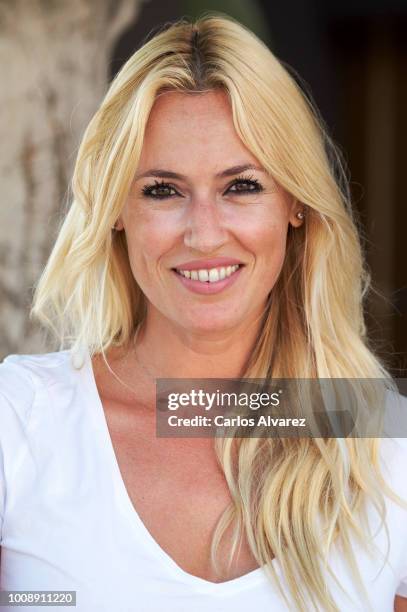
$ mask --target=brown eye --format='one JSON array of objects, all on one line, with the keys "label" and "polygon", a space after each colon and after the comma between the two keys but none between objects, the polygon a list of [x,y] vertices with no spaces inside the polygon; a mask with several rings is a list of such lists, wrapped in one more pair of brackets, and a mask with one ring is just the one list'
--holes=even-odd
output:
[{"label": "brown eye", "polygon": [[172,190],[176,194],[178,193],[172,185],[163,181],[159,182],[160,181],[155,181],[155,185],[148,185],[144,186],[141,192],[143,196],[152,198],[157,199],[165,199],[173,196],[174,194],[168,193]]},{"label": "brown eye", "polygon": [[[233,184],[229,187],[228,191],[238,194],[257,193],[263,190],[262,186],[257,179],[236,179]],[[237,189],[232,189],[234,187]]]}]

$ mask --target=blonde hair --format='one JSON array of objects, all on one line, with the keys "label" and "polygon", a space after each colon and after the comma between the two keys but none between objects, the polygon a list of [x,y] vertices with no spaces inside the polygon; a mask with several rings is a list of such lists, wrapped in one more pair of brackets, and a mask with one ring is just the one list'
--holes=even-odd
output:
[{"label": "blonde hair", "polygon": [[[247,365],[245,377],[284,378],[383,378],[392,383],[389,373],[369,347],[364,320],[363,301],[371,280],[364,264],[356,220],[352,211],[345,172],[338,154],[311,100],[305,95],[284,66],[252,32],[226,15],[208,12],[192,24],[184,19],[165,26],[130,58],[115,77],[101,105],[86,130],[78,154],[72,184],[74,198],[35,291],[31,313],[58,336],[61,348],[80,350],[83,346],[92,354],[129,343],[145,318],[146,303],[129,266],[125,233],[111,230],[124,204],[142,150],[145,127],[155,98],[164,91],[202,92],[221,88],[229,97],[236,131],[247,147],[284,189],[306,206],[306,222],[300,230],[289,229],[285,262],[266,309],[261,333]],[[382,490],[399,502],[382,478],[379,465],[379,438],[226,439],[216,439],[216,450],[234,501],[219,521],[212,545],[212,559],[215,564],[217,547],[229,524],[234,523],[230,562],[244,532],[254,556],[267,571],[288,603],[271,562],[275,556],[283,567],[295,608],[309,611],[307,599],[329,612],[338,610],[326,586],[327,555],[339,535],[349,564],[365,596],[350,542],[352,534],[365,546],[370,539],[360,528],[355,515],[369,496],[384,522],[385,508]],[[323,528],[317,520],[318,511],[324,518]]]}]

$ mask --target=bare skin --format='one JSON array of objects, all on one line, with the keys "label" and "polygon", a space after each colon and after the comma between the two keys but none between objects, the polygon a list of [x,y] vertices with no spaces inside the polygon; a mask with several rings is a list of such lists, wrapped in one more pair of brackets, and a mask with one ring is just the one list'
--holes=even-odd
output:
[{"label": "bare skin", "polygon": [[[225,94],[214,92],[192,96],[173,92],[163,96],[155,103],[147,125],[142,154],[128,199],[117,223],[117,231],[125,231],[132,272],[147,299],[147,319],[137,343],[137,359],[133,350],[109,352],[109,364],[132,391],[119,383],[100,360],[94,359],[94,370],[121,473],[134,506],[153,538],[184,571],[213,582],[223,582],[245,574],[258,567],[246,543],[242,544],[241,551],[233,567],[216,575],[210,565],[210,542],[216,522],[231,500],[225,479],[218,465],[211,439],[156,439],[154,418],[155,394],[154,376],[183,378],[238,377],[243,370],[257,336],[267,297],[277,279],[283,264],[289,223],[298,228],[302,222],[295,215],[303,206],[294,202],[277,184],[240,140],[234,128],[230,107]],[[244,264],[241,276],[233,285],[215,295],[194,294],[181,284],[173,270],[189,260],[231,256]],[[154,185],[156,180],[148,171],[156,168],[182,174],[183,178],[164,179],[172,186],[163,190],[169,197],[159,200],[144,196],[142,189]],[[219,177],[220,172],[237,166],[250,165],[257,167]],[[261,191],[249,192],[248,178],[261,182]],[[234,184],[240,176],[245,193],[237,193]],[[221,549],[220,559],[226,561],[226,546]]]},{"label": "bare skin", "polygon": [[397,596],[395,597],[394,608],[394,612],[407,612],[407,598],[405,597]]},{"label": "bare skin", "polygon": [[[168,555],[186,572],[212,582],[221,582],[235,578],[256,569],[258,565],[251,554],[247,543],[243,544],[239,555],[230,569],[226,569],[227,546],[223,545],[220,550],[219,558],[222,571],[218,576],[210,565],[210,546],[213,530],[221,514],[230,502],[230,495],[223,475],[216,461],[211,439],[170,439],[156,438],[154,409],[145,396],[137,400],[137,394],[126,391],[120,383],[115,381],[100,358],[95,358],[94,363],[95,375],[118,464],[129,496],[139,516],[153,538]],[[112,359],[108,362],[121,377],[120,365]],[[142,369],[134,371],[136,381],[144,378]]]},{"label": "bare skin", "polygon": [[[295,215],[303,207],[289,198],[270,176],[259,170],[242,171],[238,175],[258,179],[264,187],[262,193],[237,195],[230,186],[236,177],[218,178],[219,172],[237,165],[260,163],[245,147],[234,130],[230,109],[224,94],[212,92],[203,95],[167,94],[155,103],[148,124],[141,158],[129,196],[117,224],[118,231],[125,231],[133,274],[147,299],[147,318],[135,348],[108,350],[109,364],[125,385],[117,381],[99,357],[93,358],[95,376],[120,470],[130,498],[141,519],[155,541],[186,572],[212,582],[228,581],[256,569],[258,565],[245,541],[231,569],[226,567],[227,546],[220,548],[221,573],[216,575],[210,564],[210,544],[215,524],[231,500],[225,479],[214,454],[213,439],[155,438],[155,377],[185,378],[236,377],[241,375],[260,329],[260,322],[267,297],[276,282],[284,261],[288,225],[299,227],[302,222]],[[219,256],[234,257],[245,264],[241,277],[234,285],[213,296],[194,295],[181,285],[172,269],[187,261]],[[185,175],[183,179],[163,179],[172,184],[170,198],[160,200],[142,196],[142,187],[154,185],[156,178],[139,176],[156,167]]]}]

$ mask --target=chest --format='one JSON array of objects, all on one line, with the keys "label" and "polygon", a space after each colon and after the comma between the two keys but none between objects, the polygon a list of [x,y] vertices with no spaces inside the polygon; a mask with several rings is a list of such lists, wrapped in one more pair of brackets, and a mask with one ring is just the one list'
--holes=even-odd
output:
[{"label": "chest", "polygon": [[180,568],[191,574],[213,582],[221,582],[233,579],[250,572],[258,567],[246,542],[242,543],[240,554],[230,569],[226,568],[231,532],[227,533],[220,546],[218,558],[223,572],[221,576],[215,574],[210,562],[210,549],[213,532],[222,513],[232,502],[225,478],[218,464],[211,439],[156,438],[154,417],[150,411],[119,406],[113,402],[105,401],[104,406],[106,420],[119,469],[129,497],[135,510],[151,537]]}]

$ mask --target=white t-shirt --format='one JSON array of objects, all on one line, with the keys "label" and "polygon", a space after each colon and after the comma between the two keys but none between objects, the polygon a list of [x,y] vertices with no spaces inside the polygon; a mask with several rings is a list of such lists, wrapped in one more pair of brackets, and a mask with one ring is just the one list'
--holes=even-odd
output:
[{"label": "white t-shirt", "polygon": [[[215,584],[183,571],[152,537],[135,510],[122,480],[88,355],[82,369],[76,370],[72,365],[69,350],[41,355],[10,355],[0,366],[0,495],[1,559],[0,586],[2,590],[76,591],[76,610],[83,612],[163,612],[241,612],[253,609],[257,612],[281,612],[289,609],[261,568],[228,582]],[[383,528],[375,537],[375,542],[384,554],[383,559],[370,557],[355,544],[354,548],[362,579],[371,599],[371,611],[392,612],[395,593],[407,596],[407,511],[386,497],[390,543],[388,562],[383,566],[387,542]],[[407,440],[400,438],[382,439],[382,459],[388,481],[400,495],[407,499]],[[337,549],[332,548],[330,563],[339,582],[349,595],[344,594],[331,577],[328,583],[340,612],[367,611],[368,606],[360,600],[349,571]],[[372,511],[369,521],[373,527],[378,524],[378,514]],[[274,559],[274,567],[286,585],[279,563]],[[22,606],[5,606],[3,610],[28,610]],[[68,609],[49,605],[48,610]]]}]

